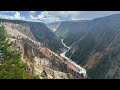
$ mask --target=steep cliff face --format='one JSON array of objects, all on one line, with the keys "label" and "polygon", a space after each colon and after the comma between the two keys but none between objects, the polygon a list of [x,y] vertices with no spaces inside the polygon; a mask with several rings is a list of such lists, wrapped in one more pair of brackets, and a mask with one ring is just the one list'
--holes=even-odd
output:
[{"label": "steep cliff face", "polygon": [[77,41],[86,34],[86,33],[90,28],[91,27],[89,22],[91,21],[88,20],[83,20],[79,21],[65,21],[61,22],[60,26],[59,26],[55,32],[56,36],[62,39],[64,39],[65,43],[69,46],[73,43]]},{"label": "steep cliff face", "polygon": [[120,68],[119,64],[120,64],[119,54],[120,52],[120,18],[120,14],[115,14],[117,15],[113,15],[96,19],[95,19],[91,21],[90,22],[92,26],[89,30],[85,36],[86,37],[80,38],[77,42],[73,42],[76,44],[72,44],[72,48],[66,55],[70,57],[73,60],[79,64],[80,64],[85,68],[87,69],[88,75],[89,76],[92,78],[120,78],[119,70]]},{"label": "steep cliff face", "polygon": [[[26,26],[24,28],[26,27],[29,28],[29,32],[30,30],[32,34],[38,42],[40,42],[44,44],[44,46],[48,47],[50,49],[55,52],[59,53],[61,50],[61,49],[63,46],[61,43],[60,38],[59,40],[56,36],[44,23],[40,22],[30,22],[18,20],[12,20],[0,19],[0,22],[5,23],[3,22],[7,23],[5,22],[9,23],[8,22],[10,23],[19,24],[18,28],[17,26],[16,28],[17,28],[21,31],[20,29],[22,29],[21,25],[22,26]],[[26,30],[24,29],[24,32],[23,29],[21,33],[25,33]],[[14,29],[14,26],[13,27]]]},{"label": "steep cliff face", "polygon": [[9,36],[10,41],[12,41],[14,43],[12,47],[11,48],[16,50],[17,51],[22,51],[22,56],[21,58],[23,62],[27,63],[28,66],[27,71],[29,73],[34,73],[39,76],[40,79],[77,79],[84,78],[81,75],[73,70],[72,69],[68,62],[58,55],[46,47],[41,43],[36,41],[34,37],[30,31],[30,28],[28,26],[19,24],[10,23],[6,22],[7,23],[1,23],[5,28]]},{"label": "steep cliff face", "polygon": [[29,61],[32,65],[30,66],[33,66],[34,70],[33,68],[34,73],[37,73],[35,74],[40,75],[40,78],[44,78],[42,76],[43,73],[47,73],[46,74],[45,78],[59,78],[57,79],[62,78],[60,79],[65,78],[65,79],[72,78],[82,78],[79,74],[75,72],[67,66],[67,62],[61,58],[61,57],[50,50],[48,48],[44,47],[37,47],[33,45],[28,45],[30,44],[26,43],[24,45],[24,55],[23,57],[28,60],[28,63]]},{"label": "steep cliff face", "polygon": [[95,20],[77,21],[66,21],[62,22],[55,32],[55,33],[59,38],[63,38],[65,43],[72,48],[66,54],[66,55],[77,63],[84,67],[87,71],[89,77],[92,78],[120,78],[120,73],[119,75],[120,69],[119,65],[120,63],[119,57],[120,49],[119,51],[120,45],[119,47],[120,39],[120,14],[117,14],[109,16],[93,19]]},{"label": "steep cliff face", "polygon": [[36,23],[38,22],[34,23],[36,22],[31,23],[33,22],[29,23],[30,29],[37,41],[42,42],[44,45],[45,46],[52,50],[53,51],[57,53],[61,51],[61,49],[63,46],[61,43],[60,39],[58,39],[54,33],[43,23]]},{"label": "steep cliff face", "polygon": [[54,32],[57,30],[61,23],[60,21],[58,22],[49,23],[47,24],[48,28],[50,28],[51,31]]},{"label": "steep cliff face", "polygon": [[19,36],[26,37],[27,39],[27,37],[35,41],[36,41],[35,37],[33,35],[30,31],[30,27],[26,25],[15,24],[7,22],[1,22],[1,25],[5,26],[6,29],[9,35],[10,33],[11,36],[15,36],[15,37]]}]

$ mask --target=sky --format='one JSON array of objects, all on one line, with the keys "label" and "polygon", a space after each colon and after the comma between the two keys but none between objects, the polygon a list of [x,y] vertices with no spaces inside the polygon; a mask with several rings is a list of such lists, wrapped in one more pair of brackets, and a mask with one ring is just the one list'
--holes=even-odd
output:
[{"label": "sky", "polygon": [[0,11],[0,18],[8,19],[13,20],[23,20],[27,21],[38,22],[49,23],[59,21],[74,20],[90,20],[95,18],[102,17],[114,14],[120,13],[120,11]]}]

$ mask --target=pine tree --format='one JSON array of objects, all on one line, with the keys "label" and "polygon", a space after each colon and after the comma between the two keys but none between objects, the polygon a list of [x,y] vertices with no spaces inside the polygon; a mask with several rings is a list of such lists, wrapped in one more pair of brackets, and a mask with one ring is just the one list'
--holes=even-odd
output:
[{"label": "pine tree", "polygon": [[28,75],[26,71],[26,67],[27,65],[25,63],[21,62],[21,52],[17,52],[17,54],[15,50],[11,50],[10,47],[12,44],[8,39],[8,37],[6,33],[5,29],[2,25],[0,28],[0,79],[34,79],[39,77],[32,75]]}]

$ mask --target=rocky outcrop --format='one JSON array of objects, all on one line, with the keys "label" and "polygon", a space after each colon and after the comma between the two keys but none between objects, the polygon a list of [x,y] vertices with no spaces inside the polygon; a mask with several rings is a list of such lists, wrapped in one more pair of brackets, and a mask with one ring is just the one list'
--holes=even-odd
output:
[{"label": "rocky outcrop", "polygon": [[11,48],[17,51],[21,51],[22,53],[22,55],[21,60],[27,64],[26,72],[30,74],[30,73],[38,75],[40,79],[77,79],[84,78],[81,75],[70,68],[65,60],[57,54],[52,51],[46,47],[41,43],[36,41],[34,37],[27,26],[23,26],[18,24],[8,23],[1,23],[5,28],[9,36],[10,42],[11,40],[13,42],[13,46]]},{"label": "rocky outcrop", "polygon": [[[25,40],[26,43],[24,43],[24,59],[27,59],[29,63],[31,63],[34,68],[34,73],[38,73],[36,74],[40,75],[40,79],[42,74],[43,76],[46,72],[46,74],[44,78],[62,78],[60,79],[64,78],[66,79],[69,78],[82,78],[79,74],[71,69],[67,66],[67,62],[65,60],[55,53],[47,48],[43,46],[38,47],[33,44],[29,44],[26,42],[29,42]],[[42,72],[41,70],[42,68]]]},{"label": "rocky outcrop", "polygon": [[17,24],[6,22],[1,22],[0,24],[4,26],[5,26],[6,29],[9,35],[10,34],[12,36],[18,37],[17,36],[27,37],[35,41],[36,41],[36,40],[30,30],[30,27],[26,25]]},{"label": "rocky outcrop", "polygon": [[[57,53],[58,53],[62,50],[60,49],[64,46],[61,44],[60,38],[59,40],[54,33],[46,26],[47,25],[41,22],[30,22],[18,20],[12,20],[0,19],[0,23],[11,23],[16,25],[14,26],[16,27],[12,26],[13,28],[17,28],[20,32],[26,36],[27,36],[31,37],[28,35],[32,35],[27,32],[26,34],[26,29],[30,31],[37,41],[43,43],[44,45],[45,46],[52,50],[53,51]],[[20,27],[23,26],[25,27]]]}]

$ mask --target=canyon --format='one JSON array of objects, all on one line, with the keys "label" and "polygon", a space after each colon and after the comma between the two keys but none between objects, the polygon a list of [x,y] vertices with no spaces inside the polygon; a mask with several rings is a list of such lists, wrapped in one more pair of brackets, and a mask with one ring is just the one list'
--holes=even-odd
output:
[{"label": "canyon", "polygon": [[76,67],[73,67],[74,70],[79,73],[83,75],[85,79],[87,76],[87,74],[85,69],[81,67],[79,66],[81,65],[78,65],[69,58],[64,55],[71,49],[71,48],[67,46],[66,45],[63,41],[63,39],[61,39],[61,41],[65,48],[67,48],[67,50],[66,50],[62,53],[59,55],[64,58],[70,63],[74,65]]},{"label": "canyon", "polygon": [[39,76],[39,79],[120,79],[120,14],[116,14],[112,15],[89,20],[60,21],[46,24],[41,22],[33,22],[18,20],[14,20],[0,19],[0,26],[4,26],[8,36],[8,38],[13,44],[10,48],[16,51],[17,52],[22,52],[22,54],[21,61],[27,64],[27,67],[26,72],[29,74],[34,74]]},{"label": "canyon", "polygon": [[[27,68],[26,70],[28,74],[33,74],[38,75],[40,79],[80,79],[84,78],[84,77],[74,70],[72,67],[74,67],[74,65],[69,63],[67,60],[63,59],[60,55],[55,52],[54,52],[48,48],[49,46],[50,45],[46,46],[41,40],[41,42],[37,40],[36,39],[30,29],[31,29],[29,25],[27,23],[25,24],[21,23],[21,24],[17,22],[18,23],[14,22],[16,23],[9,21],[10,22],[4,21],[0,21],[0,25],[5,27],[5,31],[6,30],[9,37],[9,40],[14,43],[11,48],[17,51],[21,51],[22,52],[22,56],[21,58],[22,62],[26,63],[27,64]],[[22,22],[21,20],[20,22]],[[50,32],[49,30],[48,32]]]},{"label": "canyon", "polygon": [[59,38],[63,39],[67,46],[71,47],[71,48],[66,54],[67,57],[70,58],[79,65],[83,67],[87,72],[87,76],[91,78],[92,79],[119,79],[120,77],[120,69],[119,64],[120,60],[119,59],[120,39],[120,14],[115,14],[109,16],[97,18],[92,20],[86,20],[70,21],[66,21],[62,22],[55,32],[56,36]]}]

